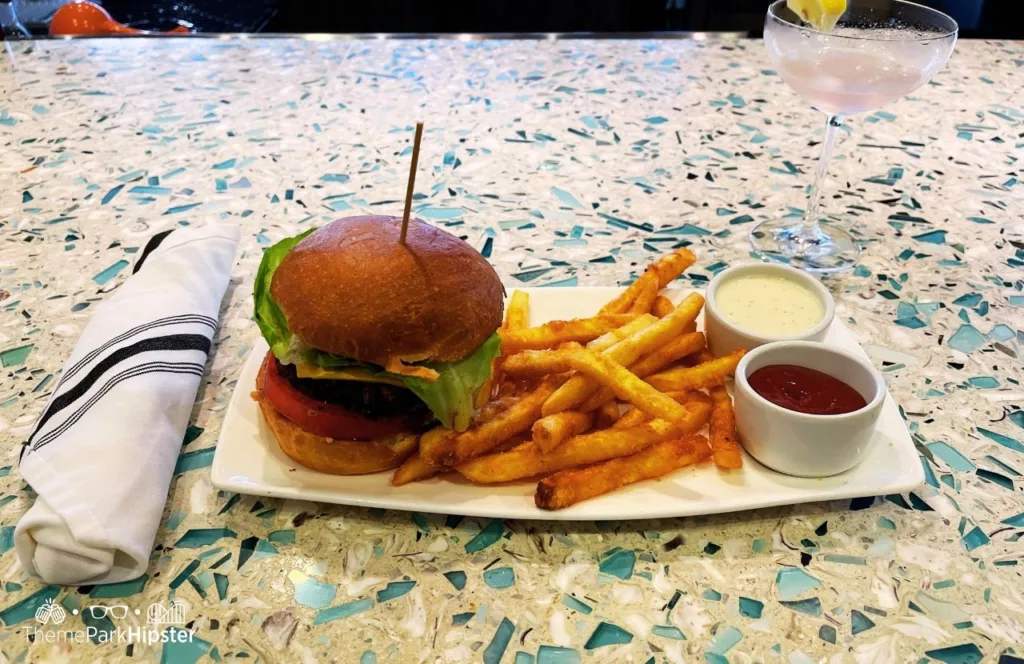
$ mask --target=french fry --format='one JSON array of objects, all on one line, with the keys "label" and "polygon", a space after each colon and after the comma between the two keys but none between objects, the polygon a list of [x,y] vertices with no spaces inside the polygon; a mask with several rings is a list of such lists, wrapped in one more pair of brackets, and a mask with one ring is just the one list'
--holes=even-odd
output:
[{"label": "french fry", "polygon": [[[665,256],[650,267],[647,271],[654,271],[658,279],[658,291],[681,274],[684,270],[695,262],[696,258],[691,250],[683,248]],[[600,314],[613,314],[628,311],[640,294],[648,285],[642,278],[638,278],[628,289],[600,309]]]},{"label": "french fry", "polygon": [[[642,379],[660,370],[681,358],[698,351],[705,347],[705,338],[703,333],[693,332],[676,338],[665,345],[642,358],[630,367],[630,371]],[[614,398],[614,394],[609,388],[601,388],[580,405],[579,410],[587,412],[597,409],[603,404]]]},{"label": "french fry", "polygon": [[658,282],[658,274],[650,268],[638,279],[643,282],[628,310],[629,313],[644,314],[650,313],[659,289]]},{"label": "french fry", "polygon": [[694,322],[692,322],[684,329],[684,333],[687,334],[693,333],[697,331],[697,327],[696,322],[695,320]]},{"label": "french fry", "polygon": [[709,391],[713,403],[709,428],[711,448],[715,464],[719,469],[726,470],[739,469],[743,465],[740,447],[738,443],[735,422],[735,417],[732,400],[723,386],[719,386]]},{"label": "french fry", "polygon": [[[455,451],[455,438],[458,433],[440,426],[423,434],[420,438],[418,455],[425,463],[441,468],[450,467],[454,459]],[[480,426],[490,421],[516,403],[518,397],[505,395],[489,402],[477,412],[474,421],[474,426]]]},{"label": "french fry", "polygon": [[[671,421],[681,419],[685,416],[685,410],[679,404],[638,378],[627,369],[604,355],[584,349],[569,349],[554,351],[535,351],[522,353],[511,359],[506,369],[510,374],[522,368],[536,375],[537,370],[549,374],[559,374],[575,369],[612,390],[615,396],[636,406],[653,417],[659,417]],[[512,359],[523,358],[521,363],[513,363]]]},{"label": "french fry", "polygon": [[560,379],[555,377],[547,379],[532,392],[523,396],[508,408],[487,421],[460,434],[454,439],[454,456],[453,463],[462,463],[478,456],[485,454],[501,443],[524,431],[528,430],[534,421],[540,417],[541,405],[560,383]]},{"label": "french fry", "polygon": [[529,295],[525,291],[517,290],[512,294],[507,308],[503,325],[503,329],[508,330],[516,330],[528,327],[529,313]]},{"label": "french fry", "polygon": [[680,248],[656,262],[652,267],[658,275],[659,281],[659,290],[665,287],[696,261],[696,257],[691,250],[684,248]]},{"label": "french fry", "polygon": [[652,313],[659,318],[663,318],[670,314],[675,309],[675,305],[666,297],[660,295],[655,298],[652,307]]},{"label": "french fry", "polygon": [[608,401],[596,410],[597,415],[595,427],[600,429],[612,426],[620,419],[621,415],[618,403],[613,399]]},{"label": "french fry", "polygon": [[502,340],[502,353],[507,355],[522,350],[553,348],[566,341],[588,342],[612,330],[627,324],[635,318],[635,314],[612,314],[583,319],[553,321],[537,327],[508,330],[497,330]]},{"label": "french fry", "polygon": [[737,366],[745,351],[740,349],[728,355],[691,367],[680,367],[649,376],[646,381],[657,389],[665,391],[676,391],[709,388],[724,384],[725,378],[734,374]]},{"label": "french fry", "polygon": [[[517,330],[527,327],[529,316],[529,294],[523,291],[517,290],[512,293],[501,329],[507,330]],[[503,357],[500,355],[492,360],[492,370],[491,375],[477,396],[475,404],[477,408],[483,407],[488,397],[499,397],[503,387],[503,374],[501,368]]]},{"label": "french fry", "polygon": [[525,443],[507,452],[482,456],[457,466],[456,470],[472,482],[479,484],[497,484],[554,472],[566,468],[598,462],[631,454],[653,444],[681,435],[678,429],[665,420],[655,419],[641,426],[628,429],[609,429],[587,433],[571,438],[546,455],[535,442]]},{"label": "french fry", "polygon": [[568,411],[544,417],[533,423],[532,430],[532,439],[546,454],[568,439],[589,430],[594,422],[594,414]]},{"label": "french fry", "polygon": [[644,412],[634,407],[630,407],[615,423],[612,428],[618,429],[631,428],[639,426],[650,419]]},{"label": "french fry", "polygon": [[585,500],[605,494],[627,485],[664,476],[677,469],[703,461],[711,454],[706,437],[699,435],[692,435],[687,437],[662,442],[646,448],[629,456],[613,459],[580,469],[562,471],[540,480],[535,495],[535,503],[540,509],[553,510],[565,508]]},{"label": "french fry", "polygon": [[[628,368],[642,356],[651,352],[679,335],[682,329],[696,318],[704,304],[704,298],[697,294],[691,294],[668,316],[608,348],[604,353],[605,357]],[[600,387],[598,381],[590,377],[578,375],[572,377],[558,389],[544,405],[542,413],[547,415],[571,409],[582,403]]]},{"label": "french fry", "polygon": [[[671,392],[666,394],[684,406],[688,412],[687,420],[676,424],[687,433],[700,430],[709,420],[713,405],[710,397],[699,391],[689,392]],[[643,411],[632,407],[614,424],[612,428],[626,428],[638,426],[650,419]]]},{"label": "french fry", "polygon": [[445,470],[444,468],[429,464],[418,452],[406,460],[395,472],[391,480],[391,486],[401,486],[416,481],[427,479],[436,475]]},{"label": "french fry", "polygon": [[610,331],[588,343],[585,347],[596,352],[601,352],[611,347],[619,342],[648,327],[657,322],[658,319],[654,316],[649,314],[643,314],[626,324]]}]

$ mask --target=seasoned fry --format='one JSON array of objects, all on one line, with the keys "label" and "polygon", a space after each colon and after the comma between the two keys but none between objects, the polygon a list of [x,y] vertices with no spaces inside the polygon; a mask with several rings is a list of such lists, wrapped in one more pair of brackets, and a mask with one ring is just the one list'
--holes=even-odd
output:
[{"label": "seasoned fry", "polygon": [[[676,338],[660,348],[645,356],[629,367],[630,371],[641,379],[660,370],[681,358],[698,351],[704,347],[705,341],[703,333],[693,332]],[[596,409],[614,397],[614,393],[609,388],[601,388],[588,398],[578,409],[587,412]]]},{"label": "seasoned fry", "polygon": [[595,427],[599,429],[603,428],[607,428],[614,425],[621,417],[620,409],[618,403],[613,399],[608,401],[596,410],[597,416]]},{"label": "seasoned fry", "polygon": [[652,313],[659,318],[663,318],[670,314],[675,309],[675,305],[666,297],[660,295],[656,297],[652,306]]},{"label": "seasoned fry", "polygon": [[619,429],[630,428],[639,426],[650,419],[644,412],[634,407],[632,407],[616,421],[612,428]]},{"label": "seasoned fry", "polygon": [[502,328],[506,330],[516,330],[528,327],[529,313],[529,294],[520,290],[515,290],[510,298]]},{"label": "seasoned fry", "polygon": [[[696,318],[704,304],[704,298],[696,294],[691,294],[668,316],[608,348],[604,353],[607,358],[628,368],[641,357],[679,335],[682,329]],[[594,378],[578,375],[573,377],[560,387],[544,405],[542,412],[547,415],[571,409],[583,402],[601,386]]]},{"label": "seasoned fry", "polygon": [[725,378],[734,374],[737,366],[745,351],[740,349],[726,356],[691,367],[684,367],[673,369],[652,375],[646,381],[658,389],[665,391],[672,391],[689,390],[713,387],[724,384]]},{"label": "seasoned fry", "polygon": [[525,443],[507,452],[479,457],[457,466],[456,470],[472,482],[480,484],[496,484],[553,472],[566,468],[593,463],[630,454],[651,445],[680,435],[679,430],[666,420],[655,419],[641,426],[628,429],[611,429],[592,432],[571,438],[546,455],[535,442]]},{"label": "seasoned fry", "polygon": [[[456,432],[440,426],[425,433],[420,437],[418,456],[427,463],[441,468],[450,467],[454,459]],[[516,403],[518,397],[505,395],[492,400],[477,412],[474,423],[475,426],[480,426],[490,421]]]},{"label": "seasoned fry", "polygon": [[544,453],[549,452],[566,440],[590,429],[594,422],[594,414],[568,411],[544,417],[534,422],[532,429],[532,438]]},{"label": "seasoned fry", "polygon": [[691,250],[684,248],[680,248],[656,262],[653,267],[657,274],[659,279],[659,290],[665,287],[696,261],[696,257]]},{"label": "seasoned fry", "polygon": [[[684,406],[689,413],[685,421],[678,422],[677,426],[682,431],[688,433],[696,431],[703,427],[709,420],[712,409],[712,401],[707,395],[699,391],[689,392],[670,392],[666,394]],[[650,419],[645,412],[635,408],[631,408],[614,424],[612,428],[625,428],[638,426]]]},{"label": "seasoned fry", "polygon": [[391,481],[391,486],[401,486],[412,482],[430,478],[445,470],[444,468],[427,463],[418,452],[407,459],[400,467],[396,469]]},{"label": "seasoned fry", "polygon": [[741,468],[743,464],[740,448],[738,444],[732,400],[723,386],[719,386],[709,391],[713,403],[709,428],[711,448],[715,464],[719,469],[728,470]]},{"label": "seasoned fry", "polygon": [[523,396],[507,409],[497,415],[492,419],[470,429],[456,437],[454,443],[454,463],[461,463],[486,453],[501,443],[528,429],[540,415],[541,405],[560,383],[560,378],[554,377],[546,380],[532,392]]},{"label": "seasoned fry", "polygon": [[649,267],[643,276],[638,279],[644,283],[639,288],[636,297],[628,309],[629,313],[643,314],[650,313],[659,289],[658,282],[658,274]]},{"label": "seasoned fry", "polygon": [[549,510],[562,509],[587,499],[605,494],[632,483],[661,477],[679,468],[697,463],[707,458],[711,454],[706,437],[698,435],[658,443],[626,457],[614,459],[580,469],[562,471],[540,480],[535,496],[536,507]]},{"label": "seasoned fry", "polygon": [[635,318],[635,314],[614,314],[597,316],[592,318],[555,321],[537,327],[508,330],[499,329],[498,332],[502,340],[502,353],[506,355],[523,350],[552,348],[566,341],[588,342],[612,330],[627,324]]},{"label": "seasoned fry", "polygon": [[[426,464],[442,468],[450,465],[450,460],[454,453],[454,439],[457,434],[452,430],[439,426],[423,434],[419,442],[419,449],[416,456]],[[412,469],[406,472],[412,473]]]},{"label": "seasoned fry", "polygon": [[597,352],[601,352],[611,347],[621,341],[648,327],[657,322],[658,319],[654,316],[649,314],[643,314],[626,324],[610,331],[588,343],[586,347],[591,350]]}]

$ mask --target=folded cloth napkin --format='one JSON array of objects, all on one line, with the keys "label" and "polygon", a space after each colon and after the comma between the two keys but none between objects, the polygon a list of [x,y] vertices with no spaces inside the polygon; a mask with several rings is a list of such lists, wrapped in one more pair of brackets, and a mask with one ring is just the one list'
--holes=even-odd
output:
[{"label": "folded cloth napkin", "polygon": [[80,337],[47,406],[21,453],[20,473],[39,496],[15,527],[15,547],[24,568],[53,584],[102,584],[134,579],[145,573],[188,421],[210,350],[220,305],[228,283],[240,234],[238,226],[218,224],[199,228],[181,228],[153,237],[140,257],[133,273],[96,311]]}]

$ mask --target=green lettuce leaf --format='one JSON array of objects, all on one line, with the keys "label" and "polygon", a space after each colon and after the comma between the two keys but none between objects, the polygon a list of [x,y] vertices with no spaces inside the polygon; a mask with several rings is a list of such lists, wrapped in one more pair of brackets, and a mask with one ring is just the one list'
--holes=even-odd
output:
[{"label": "green lettuce leaf", "polygon": [[298,235],[281,240],[265,250],[255,278],[254,287],[254,315],[256,322],[274,354],[280,359],[288,355],[293,343],[293,336],[289,329],[286,317],[271,296],[270,290],[271,282],[274,273],[287,253],[304,238],[316,229],[310,229]]},{"label": "green lettuce leaf", "polygon": [[436,381],[428,381],[413,377],[401,376],[405,386],[423,400],[445,427],[458,431],[464,431],[469,427],[474,410],[475,396],[491,374],[492,361],[500,354],[500,337],[495,332],[478,349],[468,356],[458,361],[426,363],[426,366],[438,372],[439,376]]},{"label": "green lettuce leaf", "polygon": [[423,365],[436,371],[440,375],[435,382],[391,373],[379,366],[332,354],[305,346],[290,331],[286,317],[271,296],[270,287],[273,275],[286,254],[315,229],[310,229],[296,236],[279,241],[264,252],[254,283],[254,318],[275,356],[283,363],[294,364],[303,361],[328,369],[355,367],[400,380],[427,405],[444,426],[459,431],[467,430],[471,421],[476,395],[490,375],[493,361],[500,353],[500,338],[495,332],[474,352],[461,360],[450,362],[428,362]]}]

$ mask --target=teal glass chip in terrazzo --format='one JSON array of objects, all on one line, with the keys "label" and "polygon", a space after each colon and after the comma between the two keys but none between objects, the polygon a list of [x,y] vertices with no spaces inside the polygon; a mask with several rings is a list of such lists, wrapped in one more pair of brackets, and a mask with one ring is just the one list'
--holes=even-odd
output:
[{"label": "teal glass chip in terrazzo", "polygon": [[821,585],[821,581],[799,568],[787,568],[777,571],[775,583],[778,589],[780,598],[784,600],[790,600],[804,593]]},{"label": "teal glass chip in terrazzo", "polygon": [[512,664],[535,664],[535,658],[532,654],[521,651],[517,651],[514,656]]},{"label": "teal glass chip in terrazzo", "polygon": [[474,553],[483,550],[497,542],[504,533],[504,522],[499,519],[493,519],[488,523],[486,527],[464,545],[466,553]]},{"label": "teal glass chip in terrazzo", "polygon": [[515,630],[515,624],[504,617],[495,632],[490,642],[483,652],[483,660],[484,664],[499,664],[510,641]]},{"label": "teal glass chip in terrazzo", "polygon": [[951,469],[963,472],[970,472],[974,471],[976,467],[973,463],[957,450],[944,441],[935,441],[926,444],[925,447],[948,465]]},{"label": "teal glass chip in terrazzo", "polygon": [[140,593],[144,590],[149,578],[149,574],[144,574],[140,577],[132,580],[111,584],[97,585],[89,592],[89,596],[93,598],[123,598],[132,596]]},{"label": "teal glass chip in terrazzo", "polygon": [[34,343],[12,348],[0,352],[0,365],[4,368],[19,366],[24,364],[30,353],[34,347]]},{"label": "teal glass chip in terrazzo", "polygon": [[967,551],[972,551],[979,547],[990,543],[990,538],[982,531],[980,527],[976,526],[962,537],[962,541]]},{"label": "teal glass chip in terrazzo", "polygon": [[1015,451],[1024,453],[1024,445],[1019,440],[1005,435],[998,432],[992,431],[982,427],[977,427],[978,432],[987,438],[1002,446]]},{"label": "teal glass chip in terrazzo", "polygon": [[961,645],[925,651],[925,655],[945,664],[977,664],[982,661],[984,654],[976,644],[972,643],[966,643]]},{"label": "teal glass chip in terrazzo", "polygon": [[584,645],[585,650],[592,650],[609,646],[630,643],[633,639],[633,635],[626,630],[614,624],[606,622],[601,622],[597,626]]},{"label": "teal glass chip in terrazzo", "polygon": [[417,585],[416,581],[411,580],[407,581],[403,581],[389,582],[385,588],[377,592],[376,599],[377,603],[384,603],[401,597],[407,594]]},{"label": "teal glass chip in terrazzo", "polygon": [[60,592],[60,587],[53,585],[48,585],[0,611],[0,622],[9,627],[20,623],[35,617],[36,610],[45,604],[52,601]]},{"label": "teal glass chip in terrazzo", "polygon": [[951,347],[964,353],[969,354],[973,352],[987,343],[988,339],[972,325],[966,324],[962,324],[957,330],[949,339],[947,343]]},{"label": "teal glass chip in terrazzo", "polygon": [[757,619],[761,618],[763,610],[764,604],[757,600],[745,597],[740,597],[738,601],[739,611],[741,615],[748,618]]},{"label": "teal glass chip in terrazzo", "polygon": [[817,597],[807,599],[791,601],[780,601],[781,605],[794,611],[817,617],[822,615],[822,609],[820,601]]},{"label": "teal glass chip in terrazzo", "polygon": [[573,610],[586,615],[592,612],[593,608],[572,595],[564,594],[562,603],[567,607]]},{"label": "teal glass chip in terrazzo", "polygon": [[621,550],[610,553],[599,564],[599,572],[610,575],[626,581],[632,577],[636,560],[636,553],[631,550],[626,551]]},{"label": "teal glass chip in terrazzo", "polygon": [[374,603],[372,599],[368,598],[361,599],[341,604],[336,606],[319,610],[315,616],[313,622],[314,626],[362,613],[371,609]]},{"label": "teal glass chip in terrazzo", "polygon": [[287,575],[294,587],[293,599],[297,604],[314,609],[319,609],[329,606],[335,599],[338,587],[333,584],[321,582],[314,578],[310,577],[298,570],[293,570]]},{"label": "teal glass chip in terrazzo", "polygon": [[234,531],[227,528],[198,528],[188,530],[175,542],[174,546],[178,548],[199,548],[210,545],[222,538],[234,538],[238,536]]},{"label": "teal glass chip in terrazzo", "polygon": [[652,634],[666,638],[677,640],[686,640],[684,633],[677,627],[673,625],[656,625],[651,628]]},{"label": "teal glass chip in terrazzo", "polygon": [[851,612],[851,632],[854,636],[875,626],[875,623],[860,611],[853,609]]},{"label": "teal glass chip in terrazzo", "polygon": [[212,644],[193,634],[189,637],[187,630],[174,627],[170,627],[163,631],[163,647],[160,660],[160,664],[195,664],[210,651]]},{"label": "teal glass chip in terrazzo", "polygon": [[820,626],[818,634],[820,639],[832,644],[836,644],[837,634],[835,627],[826,624]]},{"label": "teal glass chip in terrazzo", "polygon": [[491,588],[496,589],[504,589],[515,585],[515,577],[514,570],[510,567],[500,567],[487,570],[483,573],[484,583]]},{"label": "teal glass chip in terrazzo", "polygon": [[458,590],[461,590],[466,586],[467,576],[464,571],[453,571],[444,573],[445,578]]},{"label": "teal glass chip in terrazzo", "polygon": [[536,664],[578,664],[582,661],[579,653],[576,649],[547,645],[541,645],[537,653]]},{"label": "teal glass chip in terrazzo", "polygon": [[714,636],[708,648],[708,652],[720,655],[724,655],[738,643],[742,638],[742,633],[734,627],[729,626],[718,631]]}]

